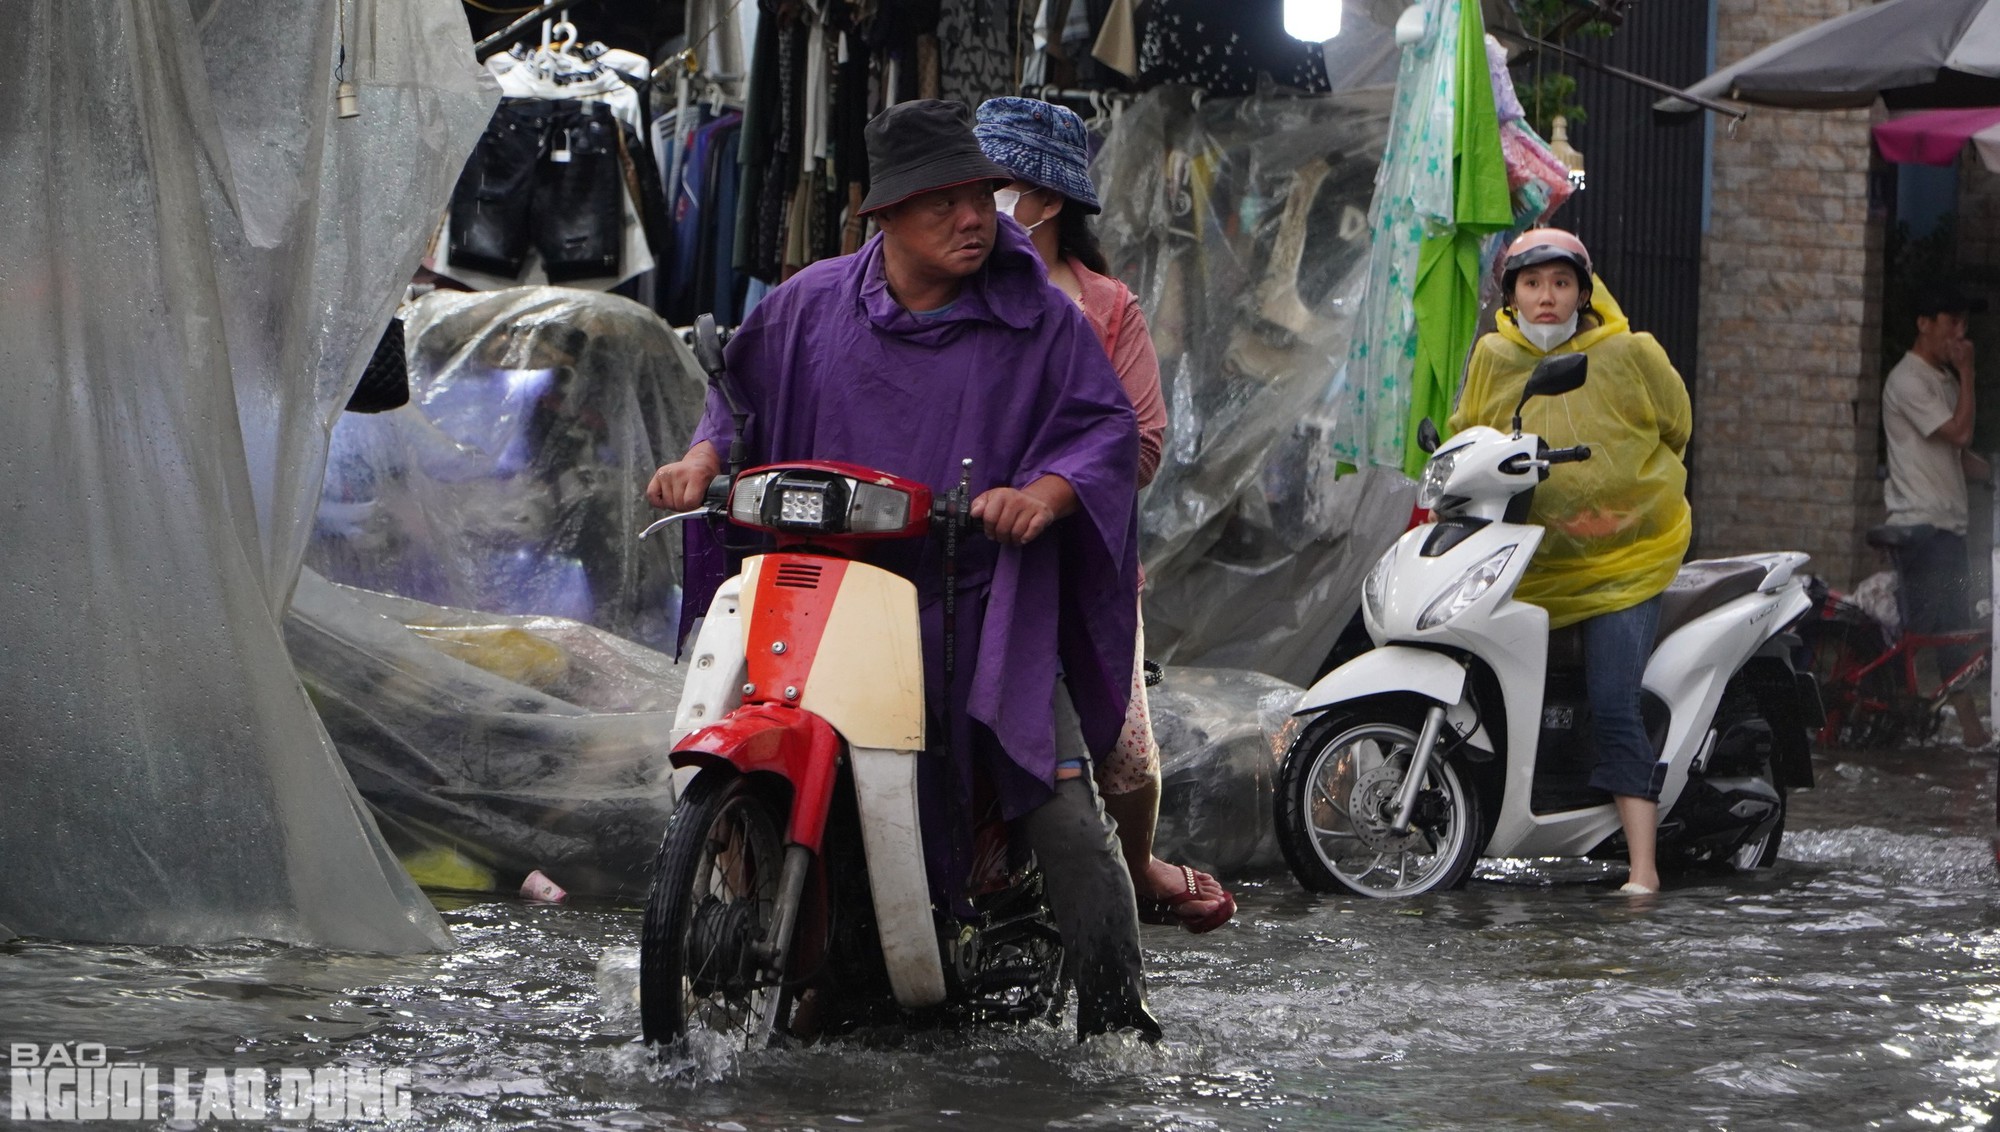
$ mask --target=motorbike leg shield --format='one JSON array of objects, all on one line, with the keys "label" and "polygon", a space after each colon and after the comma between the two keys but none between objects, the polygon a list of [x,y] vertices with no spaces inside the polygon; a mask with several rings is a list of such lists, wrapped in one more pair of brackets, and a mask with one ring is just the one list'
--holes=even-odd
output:
[{"label": "motorbike leg shield", "polygon": [[[1145,1001],[1135,893],[1111,824],[1106,818],[1089,774],[1057,781],[1053,797],[1021,820],[1022,829],[1043,871],[1046,890],[1063,939],[1066,966],[1077,988],[1079,1039],[1120,1029],[1133,1031],[1150,1041],[1159,1039],[1163,1031]],[[1073,710],[1065,694],[1056,696],[1058,736],[1071,735],[1081,745]]]},{"label": "motorbike leg shield", "polygon": [[909,1010],[942,1004],[947,994],[923,850],[917,786],[918,756],[915,752],[854,746],[849,750],[871,892],[882,951],[891,987],[898,1004]]}]

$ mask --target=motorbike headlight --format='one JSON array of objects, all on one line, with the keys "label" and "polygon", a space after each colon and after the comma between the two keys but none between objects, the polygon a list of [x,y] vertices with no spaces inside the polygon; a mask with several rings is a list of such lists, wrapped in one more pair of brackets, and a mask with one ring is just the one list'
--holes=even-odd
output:
[{"label": "motorbike headlight", "polygon": [[889,533],[903,531],[910,523],[910,498],[907,493],[896,488],[870,483],[856,483],[853,488],[848,517],[848,531],[860,533]]},{"label": "motorbike headlight", "polygon": [[1443,497],[1445,487],[1450,478],[1461,455],[1469,446],[1463,446],[1437,453],[1427,462],[1422,473],[1417,503],[1419,507],[1428,510],[1435,509]]},{"label": "motorbike headlight", "polygon": [[781,473],[775,472],[767,472],[739,477],[731,495],[729,508],[732,518],[738,522],[755,525],[761,523],[765,498],[768,489]]},{"label": "motorbike headlight", "polygon": [[1487,592],[1500,577],[1518,545],[1514,544],[1501,549],[1465,572],[1452,586],[1431,602],[1419,618],[1417,627],[1420,631],[1432,629],[1449,621],[1468,608]]},{"label": "motorbike headlight", "polygon": [[1381,611],[1384,592],[1395,555],[1393,548],[1380,558],[1365,578],[1363,598],[1368,611],[1377,621],[1381,621]]}]

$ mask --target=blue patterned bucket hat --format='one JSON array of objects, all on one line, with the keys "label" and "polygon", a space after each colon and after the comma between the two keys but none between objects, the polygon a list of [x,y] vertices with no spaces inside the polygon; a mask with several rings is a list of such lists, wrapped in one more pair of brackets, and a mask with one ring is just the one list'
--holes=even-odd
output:
[{"label": "blue patterned bucket hat", "polygon": [[985,156],[1012,171],[1019,179],[1056,191],[1094,215],[1102,210],[1088,171],[1089,158],[1086,129],[1080,117],[1068,108],[1035,99],[1002,96],[984,101],[976,111],[975,133]]}]

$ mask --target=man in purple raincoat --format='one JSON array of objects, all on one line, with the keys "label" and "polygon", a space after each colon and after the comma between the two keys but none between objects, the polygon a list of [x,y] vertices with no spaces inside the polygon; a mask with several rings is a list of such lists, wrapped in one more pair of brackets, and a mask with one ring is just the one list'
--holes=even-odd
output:
[{"label": "man in purple raincoat", "polygon": [[[1040,861],[1077,981],[1080,1035],[1127,1028],[1155,1038],[1160,1029],[1145,1005],[1132,886],[1088,774],[1088,759],[1115,744],[1129,694],[1136,580],[1136,421],[1118,380],[1079,309],[1049,284],[1043,264],[1018,224],[997,221],[992,192],[1013,175],[982,155],[962,104],[927,99],[890,107],[866,129],[872,187],[862,211],[875,214],[881,233],[853,255],[814,264],[767,296],[729,342],[725,361],[751,415],[745,436],[750,465],[807,458],[853,462],[927,483],[940,496],[958,485],[962,460],[971,460],[975,516],[990,537],[962,543],[956,586],[956,671],[951,689],[943,687],[943,561],[937,542],[886,544],[872,559],[918,586],[934,718],[948,720],[949,754],[921,766],[927,811],[925,837],[935,897],[956,902],[967,871],[974,783],[985,779]],[[691,510],[721,466],[733,429],[727,405],[714,395],[687,456],[658,470],[647,494],[654,506]],[[719,572],[691,548],[687,600],[702,609]]]}]

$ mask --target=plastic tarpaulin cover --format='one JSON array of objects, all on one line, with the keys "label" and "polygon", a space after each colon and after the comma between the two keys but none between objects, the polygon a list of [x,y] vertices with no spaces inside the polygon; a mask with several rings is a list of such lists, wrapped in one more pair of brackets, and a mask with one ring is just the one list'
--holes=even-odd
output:
[{"label": "plastic tarpaulin cover", "polygon": [[554,617],[504,616],[439,606],[332,584],[309,571],[302,577],[284,632],[298,670],[347,766],[391,846],[424,884],[452,888],[512,891],[537,868],[573,894],[643,899],[652,858],[673,805],[671,733],[685,672],[668,657],[578,621]]},{"label": "plastic tarpaulin cover", "polygon": [[1368,212],[1388,120],[1388,93],[1380,89],[1310,97],[1273,95],[1205,100],[1197,107],[1186,88],[1157,88],[1126,111],[1092,167],[1106,205],[1098,230],[1112,267],[1140,296],[1160,359],[1169,423],[1160,472],[1141,503],[1148,650],[1155,659],[1185,665],[1252,668],[1304,684],[1311,679],[1356,608],[1364,571],[1406,526],[1416,487],[1398,471],[1341,465],[1333,447],[1345,407],[1336,400],[1335,371],[1346,357],[1368,261]]},{"label": "plastic tarpaulin cover", "polygon": [[1279,867],[1283,864],[1272,819],[1276,779],[1284,754],[1298,733],[1299,721],[1291,715],[1304,690],[1284,681],[1254,671],[1168,667],[1161,685],[1149,691],[1154,725],[1161,747],[1162,795],[1157,843],[1158,856],[1222,875]]},{"label": "plastic tarpaulin cover", "polygon": [[[0,240],[0,451],[6,451],[12,501],[0,514],[0,612],[10,643],[0,654],[0,724],[9,740],[0,768],[0,920],[24,935],[187,944],[251,936],[378,952],[430,949],[450,944],[438,916],[388,852],[304,696],[279,634],[318,494],[329,425],[349,394],[495,101],[472,61],[465,15],[453,0],[270,5],[253,0],[28,0],[10,6],[15,59],[0,79],[0,195],[16,206]],[[332,102],[338,13],[347,8],[348,76],[359,86],[360,117],[337,121]]]},{"label": "plastic tarpaulin cover", "polygon": [[478,293],[435,291],[416,300],[404,316],[411,403],[388,413],[343,415],[336,428],[307,563],[332,581],[464,609],[568,617],[662,649],[670,649],[678,614],[676,536],[639,541],[638,534],[656,517],[642,496],[653,470],[682,451],[704,404],[705,384],[689,349],[650,311],[622,297],[553,286]]}]

